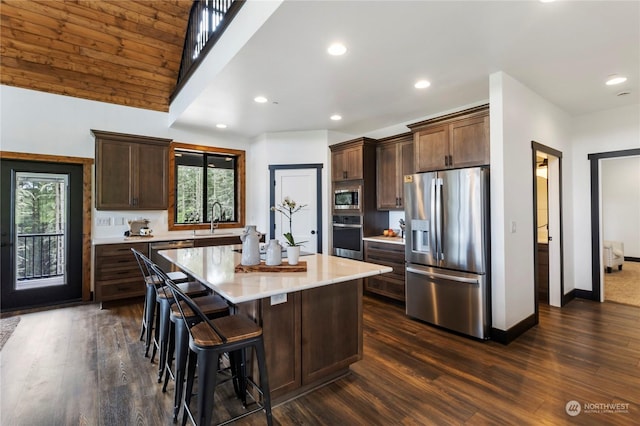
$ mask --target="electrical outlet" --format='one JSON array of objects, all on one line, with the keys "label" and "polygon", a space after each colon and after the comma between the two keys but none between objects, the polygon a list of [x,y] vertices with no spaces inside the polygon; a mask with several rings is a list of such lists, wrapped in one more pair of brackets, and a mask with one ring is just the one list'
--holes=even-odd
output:
[{"label": "electrical outlet", "polygon": [[97,226],[110,226],[111,224],[111,218],[107,217],[100,217],[102,218],[97,218],[96,225]]},{"label": "electrical outlet", "polygon": [[125,224],[125,220],[124,217],[116,217],[114,220],[115,225],[118,226],[123,226]]},{"label": "electrical outlet", "polygon": [[287,294],[285,293],[281,294],[280,294],[272,296],[270,301],[272,306],[275,305],[288,302],[287,301]]}]

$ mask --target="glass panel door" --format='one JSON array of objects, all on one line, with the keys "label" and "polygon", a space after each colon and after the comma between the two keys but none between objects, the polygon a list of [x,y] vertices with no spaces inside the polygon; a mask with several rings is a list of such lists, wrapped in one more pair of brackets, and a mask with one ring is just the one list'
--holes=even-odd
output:
[{"label": "glass panel door", "polygon": [[15,172],[14,214],[15,222],[14,234],[16,238],[15,251],[15,278],[14,287],[17,291],[42,287],[67,285],[66,261],[67,255],[66,220],[68,216],[68,176],[59,174]]},{"label": "glass panel door", "polygon": [[0,302],[3,311],[39,306],[46,306],[82,299],[82,268],[83,264],[82,245],[83,212],[82,205],[82,165],[11,160],[1,160],[0,175],[0,223],[2,231],[0,237],[0,280],[2,295]]}]

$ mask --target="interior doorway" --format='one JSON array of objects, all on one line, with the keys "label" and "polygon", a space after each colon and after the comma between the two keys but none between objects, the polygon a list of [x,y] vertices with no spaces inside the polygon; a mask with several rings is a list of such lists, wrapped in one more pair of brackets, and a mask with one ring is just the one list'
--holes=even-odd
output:
[{"label": "interior doorway", "polygon": [[607,301],[640,306],[640,289],[637,284],[640,280],[640,224],[637,220],[640,215],[640,150],[627,150],[593,155],[598,158],[597,163],[598,182],[597,192],[599,211],[598,227],[592,230],[593,234],[600,242],[597,255],[600,262],[598,268],[599,282],[594,281],[594,294],[597,287],[601,290],[593,299],[601,301]]},{"label": "interior doorway", "polygon": [[533,141],[532,146],[533,187],[534,191],[534,232],[535,302],[535,312],[537,318],[539,302],[558,307],[564,305],[563,258],[562,201],[562,152]]},{"label": "interior doorway", "polygon": [[306,206],[296,213],[295,219],[291,224],[291,231],[288,219],[281,214],[277,214],[272,211],[270,215],[269,238],[279,240],[280,244],[286,246],[286,241],[282,234],[286,232],[291,232],[296,242],[304,240],[303,251],[318,253],[322,252],[323,237],[322,228],[322,182],[321,178],[322,164],[295,164],[291,165],[269,165],[271,183],[270,190],[270,206],[276,206],[282,203],[286,196],[300,205]]}]

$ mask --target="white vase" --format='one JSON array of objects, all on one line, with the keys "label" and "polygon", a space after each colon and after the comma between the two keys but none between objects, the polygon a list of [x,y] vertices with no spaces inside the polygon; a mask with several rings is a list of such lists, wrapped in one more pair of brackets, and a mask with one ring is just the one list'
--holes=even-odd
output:
[{"label": "white vase", "polygon": [[287,260],[289,265],[297,265],[298,263],[300,252],[300,246],[288,246],[287,249]]},{"label": "white vase", "polygon": [[266,249],[266,253],[265,264],[269,266],[276,266],[281,265],[282,247],[279,243],[277,239],[271,239]]}]

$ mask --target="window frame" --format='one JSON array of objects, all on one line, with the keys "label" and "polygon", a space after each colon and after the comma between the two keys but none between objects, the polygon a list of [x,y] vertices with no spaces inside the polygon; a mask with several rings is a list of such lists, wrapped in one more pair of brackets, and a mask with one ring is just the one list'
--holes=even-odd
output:
[{"label": "window frame", "polygon": [[236,157],[236,201],[238,205],[238,216],[236,222],[220,222],[217,228],[243,228],[245,225],[245,208],[246,204],[245,200],[246,192],[246,152],[242,150],[238,150],[209,146],[188,144],[179,142],[171,142],[169,149],[169,192],[167,213],[168,217],[168,231],[185,231],[205,229],[210,230],[210,222],[181,224],[175,222],[176,187],[175,164],[175,150],[184,150],[208,154],[227,155]]}]

